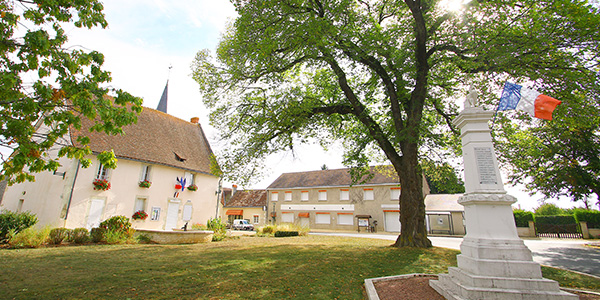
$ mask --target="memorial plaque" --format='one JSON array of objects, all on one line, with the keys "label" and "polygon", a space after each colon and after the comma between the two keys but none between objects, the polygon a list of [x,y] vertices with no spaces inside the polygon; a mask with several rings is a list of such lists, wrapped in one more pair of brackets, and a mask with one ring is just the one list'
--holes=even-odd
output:
[{"label": "memorial plaque", "polygon": [[496,174],[496,169],[493,158],[493,153],[491,147],[474,147],[475,156],[479,177],[480,184],[487,184],[496,185],[498,182]]}]

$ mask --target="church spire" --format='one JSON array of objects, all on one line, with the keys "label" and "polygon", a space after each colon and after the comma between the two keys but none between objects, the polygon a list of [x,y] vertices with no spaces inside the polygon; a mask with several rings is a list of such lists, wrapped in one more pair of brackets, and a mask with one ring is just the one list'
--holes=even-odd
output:
[{"label": "church spire", "polygon": [[168,93],[168,79],[163,92],[158,105],[156,109],[159,111],[166,113],[167,113],[167,109]]}]

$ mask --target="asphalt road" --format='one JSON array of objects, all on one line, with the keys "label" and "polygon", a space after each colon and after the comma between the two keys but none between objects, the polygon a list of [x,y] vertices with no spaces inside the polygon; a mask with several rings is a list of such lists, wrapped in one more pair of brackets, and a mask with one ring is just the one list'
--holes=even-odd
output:
[{"label": "asphalt road", "polygon": [[[585,240],[556,239],[524,239],[524,243],[532,252],[534,261],[543,265],[566,269],[600,277],[600,249],[586,246],[590,241]],[[309,234],[372,238],[396,241],[397,235],[386,234],[352,233],[311,233]],[[463,238],[453,237],[429,237],[434,246],[460,250],[460,244]]]}]

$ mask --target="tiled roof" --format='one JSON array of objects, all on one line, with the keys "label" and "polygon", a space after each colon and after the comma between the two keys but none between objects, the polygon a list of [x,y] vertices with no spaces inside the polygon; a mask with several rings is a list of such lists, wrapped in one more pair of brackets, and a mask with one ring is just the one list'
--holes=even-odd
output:
[{"label": "tiled roof", "polygon": [[458,199],[464,194],[430,194],[425,197],[425,205],[427,211],[464,211],[464,207],[458,203]]},{"label": "tiled roof", "polygon": [[71,130],[71,139],[75,143],[77,137],[83,133],[90,138],[89,148],[96,153],[113,149],[117,158],[125,158],[170,166],[202,173],[210,174],[210,159],[212,152],[209,144],[199,123],[191,123],[156,110],[144,107],[136,123],[123,127],[124,134],[115,136],[97,132],[89,132],[89,128],[93,125],[93,121],[83,117],[81,131]]},{"label": "tiled roof", "polygon": [[[324,170],[303,172],[289,173],[285,173],[278,177],[267,189],[299,188],[304,187],[317,187],[340,186],[351,186],[352,180],[348,168],[342,169]],[[363,184],[367,185],[388,184],[399,184],[399,180],[396,173],[390,165],[386,167],[371,167],[371,172],[374,176]]]},{"label": "tiled roof", "polygon": [[225,207],[259,207],[267,205],[267,190],[237,190],[232,196],[226,203]]}]

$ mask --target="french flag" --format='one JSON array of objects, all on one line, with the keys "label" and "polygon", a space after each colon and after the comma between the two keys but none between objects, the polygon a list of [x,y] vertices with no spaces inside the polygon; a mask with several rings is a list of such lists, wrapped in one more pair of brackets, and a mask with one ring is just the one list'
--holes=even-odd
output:
[{"label": "french flag", "polygon": [[553,98],[542,94],[535,90],[527,88],[517,84],[506,82],[504,86],[498,107],[500,111],[517,109],[528,113],[530,116],[542,119],[552,120],[552,114],[556,107],[563,102]]}]

